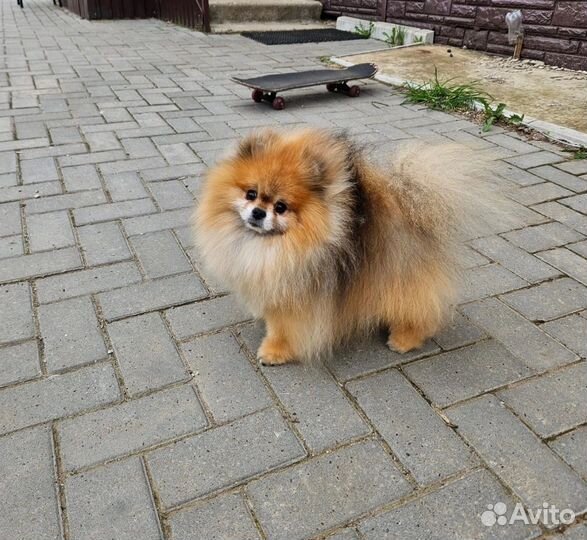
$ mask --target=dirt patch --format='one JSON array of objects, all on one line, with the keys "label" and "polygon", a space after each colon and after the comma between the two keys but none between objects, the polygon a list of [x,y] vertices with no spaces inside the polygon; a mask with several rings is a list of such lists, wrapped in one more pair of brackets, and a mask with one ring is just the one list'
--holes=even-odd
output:
[{"label": "dirt patch", "polygon": [[475,51],[435,45],[391,49],[344,57],[353,63],[366,62],[376,63],[385,75],[420,83],[432,79],[436,66],[440,80],[455,78],[459,83],[478,81],[481,89],[488,93],[498,102],[506,103],[508,109],[518,113],[587,133],[587,72],[577,72],[544,65],[540,62],[526,61],[517,62],[506,58],[493,56]]}]

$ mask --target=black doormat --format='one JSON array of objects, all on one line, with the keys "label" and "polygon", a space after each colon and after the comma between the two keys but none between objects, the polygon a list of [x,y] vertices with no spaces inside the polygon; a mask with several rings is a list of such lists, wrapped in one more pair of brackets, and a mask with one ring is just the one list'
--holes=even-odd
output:
[{"label": "black doormat", "polygon": [[330,41],[342,41],[360,39],[364,39],[357,35],[350,32],[341,31],[333,28],[327,28],[325,29],[308,29],[302,30],[280,31],[248,32],[241,32],[243,36],[249,38],[266,45],[278,45],[325,42]]}]

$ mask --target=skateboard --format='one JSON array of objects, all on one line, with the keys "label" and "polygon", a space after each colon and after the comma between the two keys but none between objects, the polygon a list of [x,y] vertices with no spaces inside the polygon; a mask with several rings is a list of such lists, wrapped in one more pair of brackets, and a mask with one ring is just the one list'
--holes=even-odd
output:
[{"label": "skateboard", "polygon": [[357,97],[360,93],[360,87],[356,85],[349,86],[348,82],[360,79],[371,78],[375,75],[378,69],[375,64],[367,63],[362,63],[341,70],[329,69],[266,75],[245,79],[232,76],[232,81],[253,89],[252,96],[253,101],[258,102],[266,101],[272,104],[274,110],[281,110],[285,108],[285,99],[281,96],[277,96],[277,93],[287,90],[310,87],[325,84],[328,91],[332,92],[343,93],[351,97]]}]

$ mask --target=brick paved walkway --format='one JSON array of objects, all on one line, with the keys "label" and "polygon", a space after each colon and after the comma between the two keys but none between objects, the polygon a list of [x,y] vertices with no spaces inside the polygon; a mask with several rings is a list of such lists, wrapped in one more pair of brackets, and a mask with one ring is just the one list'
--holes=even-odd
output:
[{"label": "brick paved walkway", "polygon": [[[22,12],[13,0],[0,1],[3,44],[0,81],[0,539],[288,539],[328,536],[335,539],[536,538],[548,530],[538,525],[483,525],[480,515],[491,504],[506,503],[508,517],[517,502],[534,511],[546,503],[581,513],[587,506],[587,311],[587,161],[572,161],[550,144],[532,143],[498,129],[482,136],[475,125],[446,114],[401,105],[402,97],[389,87],[371,81],[357,100],[312,90],[291,93],[287,110],[277,113],[248,99],[249,91],[228,82],[229,74],[316,66],[319,56],[373,48],[367,41],[269,48],[237,36],[206,36],[156,21],[85,22],[44,1],[26,0]],[[200,266],[187,224],[203,171],[234,140],[253,127],[278,124],[347,127],[379,157],[403,139],[456,140],[495,158],[496,184],[518,202],[513,231],[495,223],[495,235],[470,243],[468,281],[456,323],[417,354],[395,355],[379,339],[338,353],[325,369],[258,368],[253,355],[261,332]],[[587,538],[587,526],[582,517],[559,538]]]}]

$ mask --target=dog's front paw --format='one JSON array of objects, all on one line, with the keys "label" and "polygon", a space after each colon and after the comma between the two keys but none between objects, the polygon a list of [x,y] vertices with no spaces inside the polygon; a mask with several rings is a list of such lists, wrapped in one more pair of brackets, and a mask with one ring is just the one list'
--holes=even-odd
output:
[{"label": "dog's front paw", "polygon": [[293,361],[293,357],[289,349],[285,344],[266,338],[262,343],[257,352],[257,360],[263,365],[270,366],[281,365]]},{"label": "dog's front paw", "polygon": [[388,347],[393,351],[403,354],[415,349],[418,349],[422,347],[424,340],[421,336],[409,331],[397,331],[397,330],[391,334],[387,342]]}]

